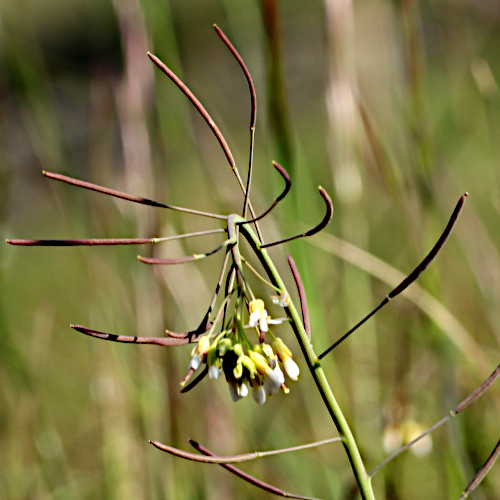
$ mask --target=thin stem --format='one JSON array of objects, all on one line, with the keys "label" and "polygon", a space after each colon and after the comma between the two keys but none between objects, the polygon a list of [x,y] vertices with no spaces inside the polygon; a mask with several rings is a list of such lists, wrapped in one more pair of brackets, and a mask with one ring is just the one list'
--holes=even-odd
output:
[{"label": "thin stem", "polygon": [[187,385],[182,388],[180,392],[183,393],[189,392],[192,389],[200,382],[205,378],[208,373],[209,369],[208,366],[205,366],[202,372],[193,380]]},{"label": "thin stem", "polygon": [[227,228],[220,228],[218,229],[208,230],[195,232],[191,233],[186,233],[167,237],[153,238],[152,237],[153,243],[159,243],[174,240],[205,235],[227,232]]},{"label": "thin stem", "polygon": [[207,324],[209,320],[212,311],[214,307],[220,290],[227,265],[229,259],[230,253],[230,249],[226,250],[226,251],[221,270],[217,284],[208,309],[201,323],[199,328],[204,328]]},{"label": "thin stem", "polygon": [[53,240],[49,239],[45,240],[6,239],[6,242],[12,245],[25,246],[59,246],[63,247],[72,246],[87,246],[110,245],[123,245],[146,244],[151,244],[155,243],[154,238],[148,238],[144,239],[138,238],[118,238],[116,239],[88,239],[66,240]]},{"label": "thin stem", "polygon": [[268,280],[258,273],[258,271],[252,266],[250,264],[243,256],[242,258],[242,262],[257,278],[258,279],[278,293],[281,293],[281,290],[280,290],[271,283]]},{"label": "thin stem", "polygon": [[244,74],[248,84],[250,93],[251,105],[250,130],[250,142],[249,161],[248,174],[242,216],[246,218],[249,200],[251,185],[253,165],[255,128],[256,122],[257,106],[257,102],[255,88],[251,75],[247,67],[242,58],[231,42],[217,25],[214,26],[215,31],[228,48],[240,66]]},{"label": "thin stem", "polygon": [[[260,458],[291,452],[298,451],[336,442],[343,441],[339,436],[334,438],[328,439],[312,443],[276,450],[255,452],[230,456],[205,456],[189,452],[167,445],[161,443],[157,441],[148,441],[157,448],[168,453],[184,459],[205,463],[222,464],[240,463],[254,460]],[[190,439],[192,446],[198,449],[198,443]]]},{"label": "thin stem", "polygon": [[440,427],[448,421],[455,414],[451,413],[444,417],[439,421],[428,429],[423,433],[405,445],[394,452],[372,470],[368,473],[369,477],[373,477],[376,473],[391,461],[422,439],[435,430]]},{"label": "thin stem", "polygon": [[154,337],[148,337],[128,336],[106,333],[98,331],[79,325],[70,325],[70,327],[80,332],[93,337],[116,342],[140,344],[149,344],[165,346],[175,346],[187,344],[192,341],[189,335],[184,338]]},{"label": "thin stem", "polygon": [[471,492],[475,489],[484,478],[492,467],[500,455],[500,439],[496,445],[493,451],[483,466],[478,472],[474,478],[467,487],[461,496],[459,500],[462,500],[468,497]]},{"label": "thin stem", "polygon": [[291,187],[291,181],[290,177],[283,167],[276,162],[272,161],[273,165],[278,171],[282,176],[286,183],[284,191],[278,196],[270,207],[261,215],[254,219],[243,222],[244,223],[254,223],[262,219],[271,212],[274,208],[288,193]]},{"label": "thin stem", "polygon": [[43,175],[51,179],[60,181],[68,184],[87,189],[115,197],[126,200],[149,206],[164,208],[206,217],[224,220],[228,218],[226,216],[199,211],[161,203],[145,198],[133,196],[128,194],[104,187],[88,182],[76,179],[60,174],[43,171]]},{"label": "thin stem", "polygon": [[400,294],[412,283],[416,280],[419,276],[429,265],[439,252],[450,235],[457,221],[465,202],[468,193],[465,193],[458,202],[454,210],[444,231],[434,246],[429,253],[415,269],[400,283],[383,299],[381,303],[345,334],[327,349],[319,355],[319,359],[321,359],[330,352],[354,332],[393,298]]},{"label": "thin stem", "polygon": [[195,254],[178,258],[171,259],[151,258],[143,257],[138,255],[138,260],[144,263],[152,265],[173,265],[186,263],[203,259],[209,256],[213,255],[218,252],[222,249],[235,244],[234,240],[228,239],[212,251],[202,254]]},{"label": "thin stem", "polygon": [[331,199],[327,192],[320,186],[318,189],[326,204],[327,211],[322,221],[318,225],[307,231],[303,233],[284,239],[274,242],[262,245],[259,247],[262,249],[291,241],[298,238],[311,236],[324,229],[331,219],[333,214],[333,204]]},{"label": "thin stem", "polygon": [[6,242],[13,245],[26,246],[87,246],[110,245],[123,245],[146,244],[154,244],[174,240],[204,235],[226,232],[228,230],[220,228],[222,229],[217,229],[177,235],[167,237],[153,238],[129,238],[97,239],[85,239],[53,240],[36,240],[14,239],[7,239]]},{"label": "thin stem", "polygon": [[[283,497],[305,500],[318,500],[318,499],[310,497],[296,495],[291,493],[286,492],[274,486],[264,482],[254,477],[230,464],[221,464],[219,465],[249,483],[270,493]],[[208,456],[216,456],[209,450],[196,442],[196,446],[191,442],[192,445],[201,453]]]}]

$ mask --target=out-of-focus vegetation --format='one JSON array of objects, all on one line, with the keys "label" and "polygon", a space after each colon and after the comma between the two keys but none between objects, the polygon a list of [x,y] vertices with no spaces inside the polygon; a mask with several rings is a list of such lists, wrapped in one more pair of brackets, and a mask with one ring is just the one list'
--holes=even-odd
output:
[{"label": "out-of-focus vegetation", "polygon": [[[335,235],[408,274],[437,240],[458,198],[467,190],[470,197],[452,238],[418,283],[445,307],[444,311],[416,292],[411,300],[399,297],[324,360],[325,369],[358,439],[369,470],[385,457],[384,436],[413,420],[424,428],[435,423],[478,385],[500,362],[500,111],[498,81],[500,77],[500,9],[494,0],[282,1],[273,23],[273,3],[243,0],[69,0],[31,1],[2,0],[0,7],[0,168],[1,232],[4,238],[151,237],[217,227],[217,222],[132,204],[44,179],[41,170],[54,171],[171,204],[224,213],[241,210],[242,196],[215,138],[178,89],[145,56],[148,50],[162,58],[199,97],[224,133],[244,174],[248,162],[249,89],[236,63],[211,28],[216,22],[237,46],[253,74],[259,100],[252,202],[260,213],[283,187],[270,162],[279,160],[292,175],[293,193],[262,225],[268,240],[309,228],[322,218],[323,203],[315,188],[321,183],[333,196],[336,212],[325,233],[271,251],[286,276],[286,251],[294,255],[305,281],[311,310],[314,345],[320,353],[391,291],[391,274],[365,254],[358,265],[373,267],[370,273],[349,262]],[[178,393],[192,347],[166,348],[115,344],[85,337],[69,328],[70,322],[127,335],[159,336],[166,328],[180,332],[197,326],[207,307],[222,256],[182,266],[156,269],[137,262],[135,255],[179,256],[212,248],[221,240],[217,236],[155,247],[41,248],[0,247],[0,499],[125,499],[268,498],[264,494],[217,467],[186,462],[158,451],[146,442],[151,438],[186,449],[192,437],[221,455],[290,446],[336,435],[306,370],[287,396],[277,395],[260,408],[249,398],[233,405],[224,382],[205,381],[184,396]],[[456,499],[499,440],[500,387],[494,386],[485,396],[433,436],[433,449],[423,457],[407,452],[374,476],[377,499]],[[355,486],[343,449],[334,446],[248,463],[243,469],[286,490],[319,498],[356,499]],[[472,497],[483,500],[500,498],[500,470],[497,465]],[[277,331],[293,345],[292,332],[284,325]]]}]

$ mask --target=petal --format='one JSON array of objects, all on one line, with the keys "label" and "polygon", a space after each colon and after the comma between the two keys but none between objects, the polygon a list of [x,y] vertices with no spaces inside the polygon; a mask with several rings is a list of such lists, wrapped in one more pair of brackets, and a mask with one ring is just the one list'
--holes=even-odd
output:
[{"label": "petal", "polygon": [[189,364],[189,369],[191,369],[195,371],[199,368],[200,365],[202,360],[201,356],[197,353],[195,353],[191,358]]},{"label": "petal", "polygon": [[258,324],[260,316],[260,311],[255,311],[250,314],[249,325],[252,327],[256,327]]},{"label": "petal", "polygon": [[249,392],[248,386],[246,383],[242,383],[244,384],[239,385],[237,389],[238,395],[241,397],[239,398],[243,398],[247,396]]},{"label": "petal", "polygon": [[280,386],[285,383],[285,379],[282,371],[278,364],[274,369],[274,374],[275,372],[280,383]]},{"label": "petal", "polygon": [[233,402],[236,402],[240,400],[241,398],[237,392],[236,384],[234,382],[228,381],[228,386],[230,394],[231,397]]},{"label": "petal", "polygon": [[263,332],[267,332],[268,330],[268,322],[266,317],[262,316],[261,315],[259,322],[259,329]]},{"label": "petal", "polygon": [[267,321],[268,324],[273,324],[278,325],[283,323],[289,320],[287,319],[289,318],[278,318],[274,319],[268,318]]},{"label": "petal", "polygon": [[218,379],[219,375],[221,374],[222,370],[221,368],[216,366],[217,365],[211,365],[209,368],[209,378],[214,380]]},{"label": "petal", "polygon": [[264,389],[266,394],[270,395],[278,391],[281,386],[281,383],[275,370],[269,370],[269,371],[264,378]]},{"label": "petal", "polygon": [[289,378],[293,380],[297,380],[300,373],[300,370],[298,366],[293,359],[289,357],[284,360],[283,365],[286,372]]},{"label": "petal", "polygon": [[266,399],[266,393],[263,386],[254,384],[252,388],[252,396],[254,400],[257,404],[262,405],[265,403]]}]

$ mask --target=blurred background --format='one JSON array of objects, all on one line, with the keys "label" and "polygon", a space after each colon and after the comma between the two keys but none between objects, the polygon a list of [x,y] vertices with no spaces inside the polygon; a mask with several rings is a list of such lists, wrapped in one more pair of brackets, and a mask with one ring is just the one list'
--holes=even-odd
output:
[{"label": "blurred background", "polygon": [[[436,423],[482,382],[500,361],[500,102],[500,6],[495,0],[327,0],[323,1],[223,0],[0,0],[0,228],[3,238],[84,238],[165,236],[219,227],[218,221],[137,205],[43,178],[41,170],[54,171],[161,202],[225,214],[241,210],[242,195],[215,138],[180,90],[147,59],[147,50],[156,54],[185,81],[209,111],[228,141],[244,179],[247,171],[250,110],[248,87],[236,62],[212,29],[216,22],[237,47],[253,75],[259,100],[252,202],[260,214],[284,187],[270,160],[280,161],[292,176],[292,193],[261,225],[267,242],[304,231],[321,221],[325,208],[316,186],[323,185],[334,199],[335,215],[325,232],[269,250],[291,290],[293,286],[285,255],[293,254],[305,283],[311,313],[314,346],[320,353],[358,321],[421,261],[441,234],[461,194],[471,194],[455,230],[442,252],[416,283],[323,360],[323,366],[359,442],[368,469],[372,469],[412,433]],[[191,437],[220,455],[286,447],[337,435],[287,325],[275,329],[292,348],[303,373],[288,395],[277,394],[260,408],[249,398],[232,404],[224,381],[205,380],[186,395],[178,393],[192,349],[116,344],[86,337],[69,328],[70,323],[127,335],[162,336],[166,328],[180,332],[195,328],[205,313],[218,277],[222,255],[184,266],[155,268],[137,262],[136,255],[171,257],[204,252],[220,244],[220,235],[150,247],[38,248],[0,246],[0,499],[248,499],[272,497],[215,466],[196,464],[167,455],[147,444],[150,438],[188,450]],[[479,401],[433,435],[425,447],[404,454],[380,471],[373,479],[377,499],[457,499],[493,449],[499,437],[500,386],[494,385]],[[242,469],[287,491],[327,499],[358,499],[350,467],[341,446],[331,445],[245,464]],[[500,498],[500,471],[498,463],[472,497],[483,500]]]}]

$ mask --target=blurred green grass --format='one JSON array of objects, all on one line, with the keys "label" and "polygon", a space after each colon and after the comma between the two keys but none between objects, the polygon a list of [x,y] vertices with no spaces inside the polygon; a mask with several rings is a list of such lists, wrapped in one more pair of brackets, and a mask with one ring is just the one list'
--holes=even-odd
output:
[{"label": "blurred green grass", "polygon": [[[2,236],[13,238],[147,237],[217,227],[215,223],[129,204],[46,180],[40,170],[55,171],[176,205],[226,213],[240,209],[242,197],[214,137],[177,88],[150,64],[145,51],[154,52],[182,77],[219,124],[243,173],[247,164],[249,100],[246,84],[235,62],[213,32],[212,23],[219,24],[241,52],[255,80],[259,100],[253,202],[259,213],[282,187],[270,164],[289,151],[294,192],[262,226],[268,241],[312,226],[322,217],[322,202],[315,190],[320,183],[333,195],[336,212],[327,232],[355,244],[404,272],[410,272],[437,240],[460,194],[471,193],[464,212],[447,246],[417,283],[441,301],[471,335],[482,358],[456,350],[446,330],[438,327],[410,301],[399,297],[324,361],[325,369],[354,429],[369,469],[384,458],[383,429],[413,419],[425,427],[432,425],[475,388],[498,363],[500,331],[499,137],[500,12],[495,2],[302,2],[295,0],[279,4],[280,35],[287,134],[282,133],[271,100],[277,92],[268,76],[274,63],[267,50],[264,3],[220,0],[182,2],[122,1],[17,2],[4,0],[0,6],[0,172]],[[215,467],[189,463],[164,455],[146,443],[149,438],[186,448],[191,437],[222,455],[287,446],[331,436],[335,432],[306,373],[287,396],[275,396],[260,409],[249,399],[232,405],[224,383],[204,382],[185,396],[178,393],[191,348],[116,345],[82,336],[69,329],[70,322],[128,335],[158,336],[167,328],[175,331],[195,327],[204,313],[217,277],[218,257],[177,268],[153,269],[136,262],[135,254],[182,255],[215,247],[218,237],[155,248],[1,248],[0,361],[0,499],[126,499],[267,498],[264,494]],[[456,499],[498,441],[499,388],[494,386],[481,400],[433,436],[433,451],[425,457],[402,455],[374,478],[377,499]],[[324,349],[389,293],[391,286],[337,257],[335,247],[318,235],[317,242],[297,241],[271,251],[284,275],[289,276],[284,255],[290,251],[300,265],[310,302],[315,348]],[[324,498],[356,498],[344,451],[333,447],[247,464],[244,469],[288,491]],[[473,496],[481,500],[500,497],[498,464]],[[278,331],[294,345],[286,326]]]}]

